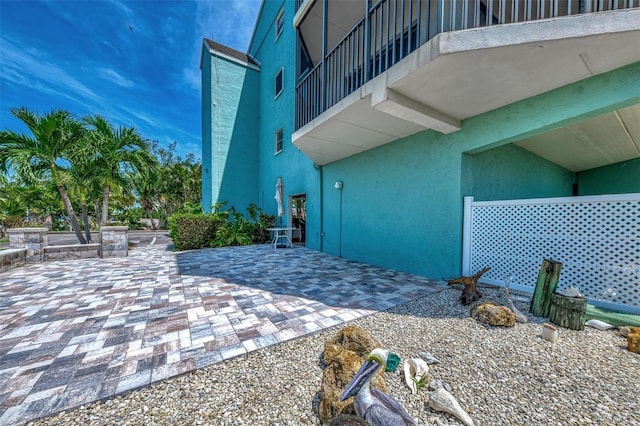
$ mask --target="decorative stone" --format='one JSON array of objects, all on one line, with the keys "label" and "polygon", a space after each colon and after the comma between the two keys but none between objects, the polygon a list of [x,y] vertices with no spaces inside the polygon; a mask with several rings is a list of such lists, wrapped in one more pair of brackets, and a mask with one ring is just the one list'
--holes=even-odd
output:
[{"label": "decorative stone", "polygon": [[391,353],[387,356],[386,365],[386,372],[395,372],[400,362],[400,358],[397,354]]},{"label": "decorative stone", "polygon": [[640,327],[630,326],[627,336],[627,350],[636,353],[640,353]]},{"label": "decorative stone", "polygon": [[[321,388],[321,399],[318,409],[318,415],[323,423],[329,422],[342,414],[355,415],[352,397],[344,401],[339,400],[340,395],[364,362],[370,352],[381,345],[366,332],[360,328],[353,326],[347,326],[338,332],[332,340],[325,342],[324,361],[326,366],[323,372]],[[382,375],[384,372],[382,368],[371,382],[371,386],[387,393],[388,391]]]},{"label": "decorative stone", "polygon": [[515,325],[517,315],[506,306],[496,305],[490,302],[485,302],[476,307],[472,312],[472,316],[477,317],[479,321],[494,326],[502,326],[511,327]]},{"label": "decorative stone", "polygon": [[558,340],[558,331],[556,327],[551,324],[547,323],[544,323],[543,326],[542,333],[542,337],[543,339],[552,343],[556,343]]},{"label": "decorative stone", "polygon": [[430,353],[428,352],[419,352],[419,354],[418,354],[428,365],[441,363],[441,362]]},{"label": "decorative stone", "polygon": [[434,380],[431,380],[428,386],[428,388],[430,391],[434,391],[440,388],[443,388],[444,386],[441,380],[437,379],[432,379]]},{"label": "decorative stone", "polygon": [[595,328],[599,330],[605,330],[613,328],[614,326],[606,322],[599,320],[595,319],[591,319],[585,322],[585,326],[589,326]]}]

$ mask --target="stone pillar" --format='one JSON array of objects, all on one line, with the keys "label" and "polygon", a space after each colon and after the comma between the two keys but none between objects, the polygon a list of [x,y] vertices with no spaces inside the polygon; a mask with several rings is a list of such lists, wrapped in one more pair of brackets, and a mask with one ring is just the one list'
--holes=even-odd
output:
[{"label": "stone pillar", "polygon": [[100,229],[101,253],[101,258],[128,257],[128,226],[105,226]]},{"label": "stone pillar", "polygon": [[8,230],[10,248],[23,248],[27,250],[25,260],[28,263],[35,263],[44,261],[44,249],[47,245],[47,228],[14,228]]}]

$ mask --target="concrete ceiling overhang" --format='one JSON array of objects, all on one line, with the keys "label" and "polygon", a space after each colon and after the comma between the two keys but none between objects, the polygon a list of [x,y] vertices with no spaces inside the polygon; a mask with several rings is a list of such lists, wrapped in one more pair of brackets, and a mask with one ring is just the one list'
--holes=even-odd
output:
[{"label": "concrete ceiling overhang", "polygon": [[[589,14],[443,33],[426,43],[400,62],[366,84],[293,134],[293,142],[315,162],[322,165],[359,153],[427,129],[447,133],[459,130],[461,121],[486,112],[640,60],[640,8]],[[574,125],[561,136],[575,135],[571,144],[589,158],[577,159],[574,149],[567,149],[566,160],[542,148],[544,135],[529,139],[521,146],[571,170],[577,171],[638,157],[638,128],[627,122],[638,118],[638,105],[621,112],[605,114],[594,127],[587,122]],[[593,127],[613,129],[610,134],[623,135],[613,149],[610,138],[597,138],[597,132],[589,131]],[[601,155],[597,153],[616,151],[615,155]]]}]

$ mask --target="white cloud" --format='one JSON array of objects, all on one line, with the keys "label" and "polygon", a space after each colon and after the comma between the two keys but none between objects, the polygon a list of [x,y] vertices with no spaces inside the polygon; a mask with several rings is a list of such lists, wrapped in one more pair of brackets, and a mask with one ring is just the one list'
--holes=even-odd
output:
[{"label": "white cloud", "polygon": [[100,77],[110,82],[122,87],[127,88],[134,87],[135,83],[119,74],[116,70],[109,68],[105,68],[101,67],[96,69],[96,70]]},{"label": "white cloud", "polygon": [[43,86],[42,90],[51,93],[56,93],[68,97],[73,94],[81,98],[94,99],[100,98],[95,93],[79,80],[46,58],[41,50],[27,47],[24,43],[16,42],[3,35],[2,46],[2,78],[12,83],[30,87],[37,85]]}]

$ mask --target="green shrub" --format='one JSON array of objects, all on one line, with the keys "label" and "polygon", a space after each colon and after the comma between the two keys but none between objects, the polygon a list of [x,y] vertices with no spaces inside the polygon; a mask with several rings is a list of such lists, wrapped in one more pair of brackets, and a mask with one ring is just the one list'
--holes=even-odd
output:
[{"label": "green shrub", "polygon": [[208,247],[217,247],[247,245],[255,243],[264,243],[269,241],[269,233],[266,228],[273,227],[276,220],[275,216],[263,213],[254,203],[247,208],[247,217],[232,207],[228,210],[222,210],[226,203],[218,202],[213,207],[213,213],[209,214],[201,213],[177,213],[169,218],[170,237],[173,241],[176,250],[184,250]]},{"label": "green shrub", "polygon": [[226,218],[217,229],[215,234],[215,238],[211,243],[211,247],[235,246],[244,245],[251,245],[253,242],[253,236],[255,232],[255,223],[247,219],[239,212],[232,207],[228,212],[220,212],[214,213]]},{"label": "green shrub", "polygon": [[267,214],[260,212],[258,221],[256,223],[253,239],[254,243],[259,244],[270,242],[270,234],[267,228],[274,228],[276,221],[276,216]]},{"label": "green shrub", "polygon": [[173,242],[175,250],[185,250],[209,247],[215,238],[217,230],[222,223],[220,219],[217,215],[207,214],[179,213],[172,215],[169,219],[169,227],[170,231],[169,235]]}]

